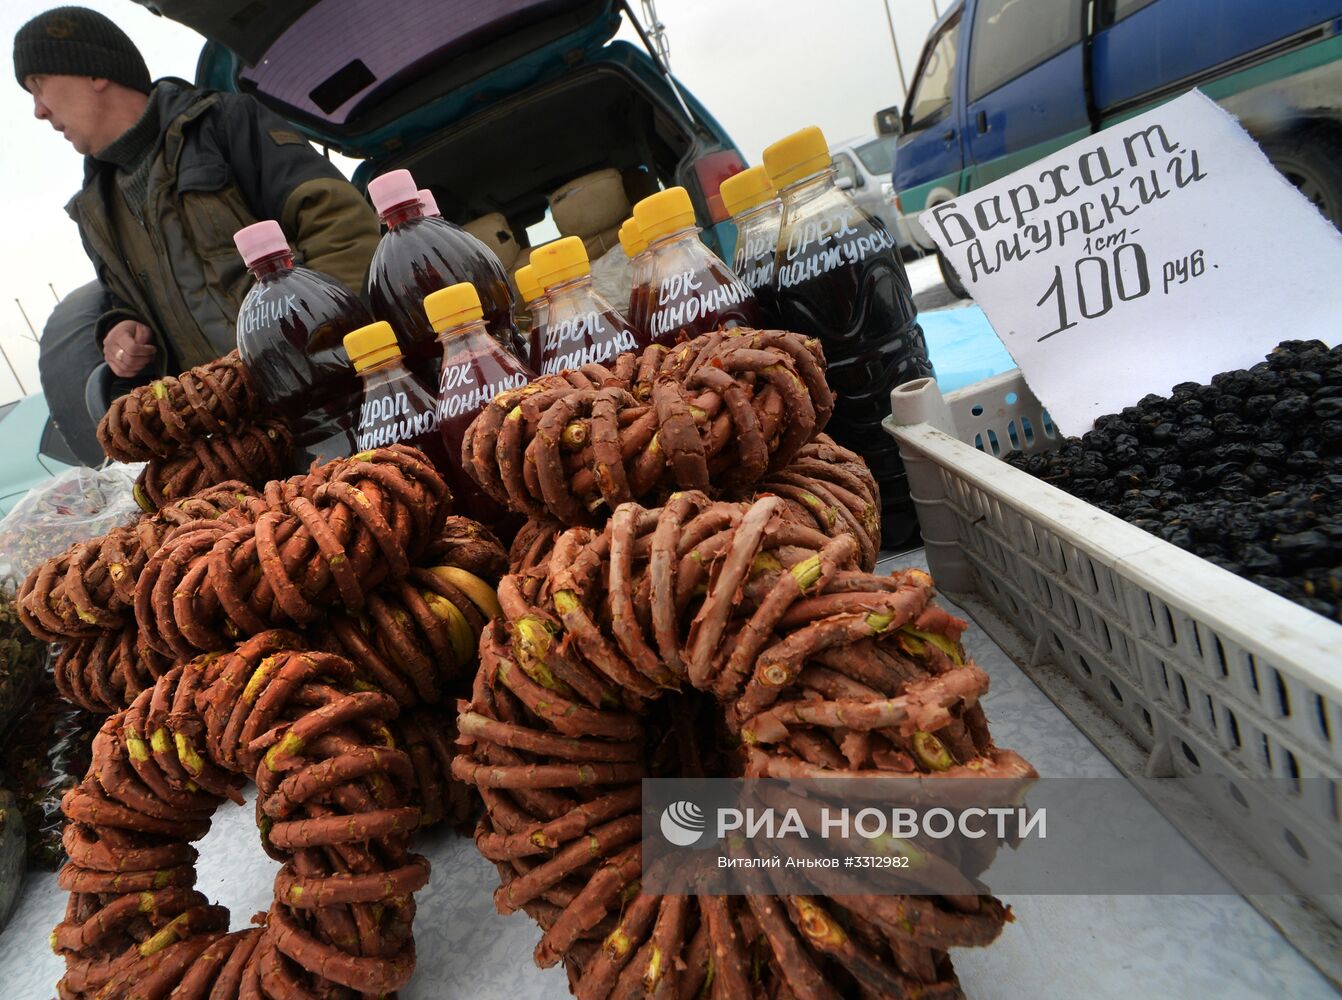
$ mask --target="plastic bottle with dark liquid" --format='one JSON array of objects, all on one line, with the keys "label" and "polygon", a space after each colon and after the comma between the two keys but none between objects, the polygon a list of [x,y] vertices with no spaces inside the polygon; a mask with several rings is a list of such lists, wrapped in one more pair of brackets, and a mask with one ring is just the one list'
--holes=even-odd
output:
[{"label": "plastic bottle with dark liquid", "polygon": [[[524,360],[529,356],[529,344],[528,333],[524,328],[514,312],[511,343],[509,348],[515,356]],[[442,218],[435,197],[428,188],[420,188],[418,192],[425,216],[432,218]],[[486,245],[486,249],[497,261],[497,255]],[[473,234],[466,233],[474,238]]]},{"label": "plastic bottle with dark liquid", "polygon": [[755,295],[767,326],[779,326],[774,278],[775,259],[782,216],[782,204],[764,166],[755,166],[725,179],[720,186],[720,195],[737,231],[733,268]]},{"label": "plastic bottle with dark liquid", "polygon": [[635,333],[652,342],[647,330],[648,277],[650,262],[647,240],[643,236],[635,219],[631,217],[624,221],[618,231],[618,237],[622,248],[630,263],[630,295],[625,315]]},{"label": "plastic bottle with dark liquid", "polygon": [[457,504],[454,509],[488,525],[500,525],[508,513],[478,487],[463,465],[462,444],[468,426],[497,394],[526,385],[534,374],[510,352],[502,349],[486,330],[479,294],[470,283],[460,283],[427,295],[424,303],[426,315],[436,333],[443,356],[440,385],[436,405],[438,432],[450,465],[445,473]]},{"label": "plastic bottle with dark liquid", "polygon": [[389,322],[400,336],[409,366],[430,384],[436,384],[441,357],[435,337],[423,311],[423,299],[430,292],[467,280],[479,289],[490,334],[511,350],[515,336],[511,293],[503,267],[496,256],[476,238],[442,218],[427,215],[411,174],[397,169],[370,180],[367,191],[387,230],[376,248],[370,268],[368,293],[374,317]]},{"label": "plastic bottle with dark liquid", "polygon": [[399,443],[420,449],[444,478],[451,475],[452,466],[438,426],[438,400],[406,363],[391,325],[377,320],[346,335],[344,344],[355,370],[363,382],[363,393],[356,430],[356,449],[364,451]]},{"label": "plastic bottle with dark liquid", "polygon": [[239,309],[236,325],[237,345],[247,376],[264,402],[288,423],[294,434],[300,467],[350,454],[354,449],[354,429],[361,386],[342,344],[346,334],[372,321],[358,297],[332,277],[294,264],[293,253],[278,222],[266,220],[237,231],[234,242],[255,281]]},{"label": "plastic bottle with dark liquid", "polygon": [[548,299],[535,275],[533,267],[528,263],[515,271],[514,278],[526,312],[529,317],[526,328],[527,349],[521,356],[535,372],[536,370],[535,359],[539,357],[541,350],[539,339],[546,323],[548,312]]},{"label": "plastic bottle with dark liquid", "polygon": [[673,187],[647,197],[634,206],[634,217],[643,236],[648,240],[649,267],[644,292],[648,296],[644,329],[651,341],[670,347],[709,331],[738,326],[758,327],[762,318],[753,294],[732,270],[699,239],[700,228],[695,225],[693,205],[684,188]]},{"label": "plastic bottle with dark liquid", "polygon": [[635,334],[626,318],[595,289],[590,270],[590,262],[582,240],[577,237],[565,237],[540,247],[532,253],[530,265],[548,300],[545,324],[533,339],[533,348],[539,349],[532,357],[532,368],[542,375],[580,367],[589,363],[609,365],[619,353],[643,349],[649,343],[646,338]]},{"label": "plastic bottle with dark liquid", "polygon": [[781,140],[764,150],[764,164],[781,196],[783,213],[775,265],[779,318],[783,328],[819,338],[828,363],[827,378],[837,397],[835,411],[827,429],[840,443],[864,456],[880,487],[882,502],[882,545],[888,548],[902,546],[915,538],[918,524],[896,443],[879,425],[890,409],[890,389],[908,381],[933,374],[910,286],[894,240],[880,222],[861,210],[845,192],[836,188],[829,150],[821,130],[810,127]]}]

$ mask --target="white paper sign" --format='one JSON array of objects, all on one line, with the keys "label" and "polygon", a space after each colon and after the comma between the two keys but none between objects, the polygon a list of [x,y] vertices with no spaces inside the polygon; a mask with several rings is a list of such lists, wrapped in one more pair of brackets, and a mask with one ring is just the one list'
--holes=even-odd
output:
[{"label": "white paper sign", "polygon": [[1204,95],[1194,91],[1143,115],[1113,126],[995,182],[920,214],[920,221],[953,266],[1059,427],[1070,436],[1089,431],[1094,419],[1185,381],[1207,382],[1217,372],[1252,366],[1283,339],[1319,339],[1334,347],[1342,333],[1342,236],[1280,175],[1234,119]]}]

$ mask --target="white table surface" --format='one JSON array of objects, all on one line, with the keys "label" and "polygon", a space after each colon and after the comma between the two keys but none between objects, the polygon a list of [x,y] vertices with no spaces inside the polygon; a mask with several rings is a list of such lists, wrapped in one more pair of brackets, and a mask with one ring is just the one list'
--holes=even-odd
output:
[{"label": "white table surface", "polygon": [[[1016,918],[990,948],[954,950],[954,961],[967,995],[975,1000],[1016,998],[1114,1000],[1214,997],[1218,1000],[1336,997],[1329,983],[1242,899],[1235,895],[1189,896],[1009,896]],[[416,846],[434,865],[430,884],[417,895],[417,972],[401,996],[406,1000],[558,1000],[569,995],[563,968],[537,970],[530,956],[540,934],[526,915],[498,916],[490,899],[498,877],[469,840],[442,831],[422,836]],[[976,625],[964,635],[968,652],[993,678],[984,704],[997,744],[1022,752],[1043,776],[1117,776],[1118,772]],[[198,889],[231,910],[235,930],[269,906],[276,866],[259,847],[251,798],[245,808],[227,804],[217,812],[212,830],[199,845]],[[48,935],[63,915],[66,898],[50,873],[28,873],[16,912],[0,936],[0,996],[19,1000],[52,996],[64,963],[49,950]],[[922,564],[921,550],[882,562],[883,566]]]}]

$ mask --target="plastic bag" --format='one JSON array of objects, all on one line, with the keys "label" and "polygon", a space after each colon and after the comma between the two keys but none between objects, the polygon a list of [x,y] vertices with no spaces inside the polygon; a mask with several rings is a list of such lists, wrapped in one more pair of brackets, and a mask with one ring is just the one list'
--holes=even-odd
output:
[{"label": "plastic bag", "polygon": [[2,750],[1,784],[16,796],[26,832],[27,863],[35,869],[56,870],[66,857],[61,837],[64,824],[60,803],[65,791],[82,780],[91,763],[91,743],[104,719],[73,706],[60,697],[48,672],[40,680],[31,708],[22,717],[4,742]]},{"label": "plastic bag", "polygon": [[24,824],[14,796],[0,788],[0,930],[4,927],[16,907],[23,878],[26,869]]},{"label": "plastic bag", "polygon": [[47,672],[44,663],[45,644],[31,636],[20,621],[11,595],[0,593],[0,737],[4,737],[14,723],[26,711],[40,677]]},{"label": "plastic bag", "polygon": [[99,470],[81,467],[67,470],[50,481],[29,491],[0,523],[0,590],[16,590],[31,570],[46,559],[59,554],[76,542],[99,536],[114,527],[129,523],[142,513],[133,496],[133,486],[142,465],[116,463]]},{"label": "plastic bag", "polygon": [[622,315],[627,311],[632,284],[632,264],[621,246],[617,245],[591,263],[591,272],[596,290],[612,304]]}]

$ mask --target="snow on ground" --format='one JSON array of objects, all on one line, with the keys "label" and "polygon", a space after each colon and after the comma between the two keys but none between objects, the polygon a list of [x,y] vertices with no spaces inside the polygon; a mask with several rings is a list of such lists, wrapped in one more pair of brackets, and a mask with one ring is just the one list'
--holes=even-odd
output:
[{"label": "snow on ground", "polygon": [[919,259],[905,264],[906,269],[914,295],[914,301],[920,313],[931,311],[936,309],[961,307],[968,304],[970,300],[961,300],[954,297],[947,289],[942,279],[935,255],[929,254]]}]

